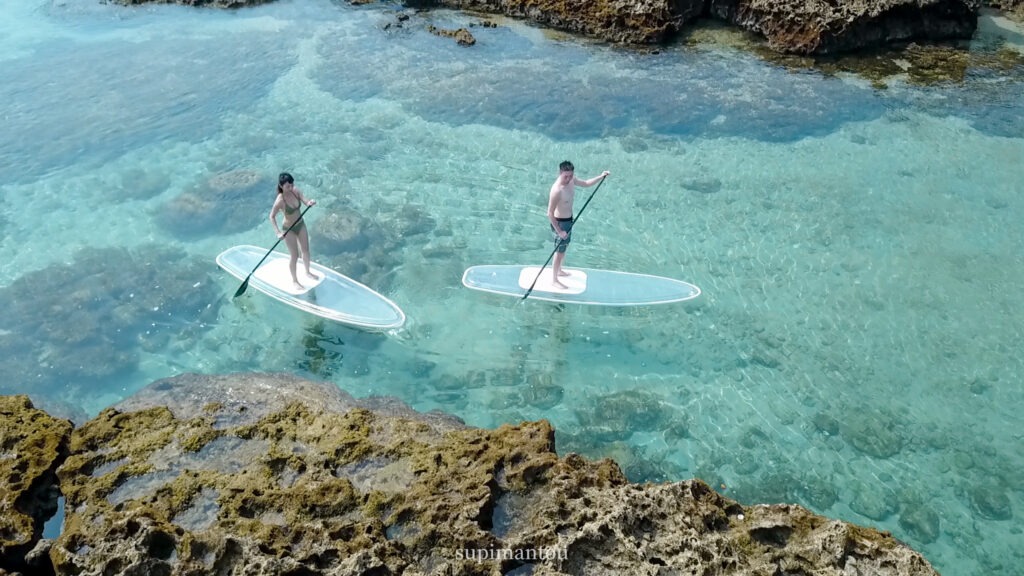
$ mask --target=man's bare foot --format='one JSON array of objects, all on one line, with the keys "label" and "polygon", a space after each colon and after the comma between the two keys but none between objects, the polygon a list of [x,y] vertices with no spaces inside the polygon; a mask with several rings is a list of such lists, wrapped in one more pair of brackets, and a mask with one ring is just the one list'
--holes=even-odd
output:
[{"label": "man's bare foot", "polygon": [[564,289],[562,290],[567,290],[568,286],[562,283],[557,280],[553,280],[552,284],[557,288]]},{"label": "man's bare foot", "polygon": [[310,279],[317,280],[320,278],[317,274],[307,271],[306,274]]},{"label": "man's bare foot", "polygon": [[296,290],[303,290],[305,289],[303,285],[298,282],[297,280],[293,280],[293,288]]},{"label": "man's bare foot", "polygon": [[570,273],[563,270],[560,270],[558,274],[558,276],[563,277],[567,277],[571,275]]}]

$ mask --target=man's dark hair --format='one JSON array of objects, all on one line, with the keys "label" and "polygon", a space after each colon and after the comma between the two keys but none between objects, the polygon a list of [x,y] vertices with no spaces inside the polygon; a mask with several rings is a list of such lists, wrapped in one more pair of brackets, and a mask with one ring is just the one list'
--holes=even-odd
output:
[{"label": "man's dark hair", "polygon": [[574,171],[574,165],[569,161],[563,161],[559,166],[560,172],[570,171]]}]

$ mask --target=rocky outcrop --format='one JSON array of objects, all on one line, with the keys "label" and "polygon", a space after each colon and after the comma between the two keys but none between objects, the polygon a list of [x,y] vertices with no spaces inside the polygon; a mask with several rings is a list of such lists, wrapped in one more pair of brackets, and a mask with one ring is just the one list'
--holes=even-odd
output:
[{"label": "rocky outcrop", "polygon": [[987,5],[1004,11],[1019,20],[1024,20],[1024,0],[988,0]]},{"label": "rocky outcrop", "polygon": [[447,29],[442,29],[432,26],[428,26],[428,31],[437,36],[453,38],[460,46],[473,46],[477,41],[470,31],[465,28],[461,28],[453,30]]},{"label": "rocky outcrop", "polygon": [[40,541],[44,524],[57,510],[59,494],[55,472],[67,454],[72,426],[70,422],[54,418],[34,407],[27,396],[0,396],[0,571],[24,571],[36,574],[50,573],[49,567],[34,566],[26,558]]},{"label": "rocky outcrop", "polygon": [[978,0],[855,0],[848,2],[797,0],[645,0],[598,2],[547,0],[437,0],[446,7],[497,13],[527,19],[549,27],[620,43],[639,44],[661,43],[673,39],[684,25],[707,13],[764,36],[771,48],[785,53],[814,54],[837,53],[913,40],[969,39],[977,26]]},{"label": "rocky outcrop", "polygon": [[151,3],[179,4],[198,7],[226,8],[231,9],[264,4],[274,0],[111,0],[114,2],[124,5],[135,5]]},{"label": "rocky outcrop", "polygon": [[699,573],[709,575],[812,574],[934,575],[927,561],[888,534],[817,516],[797,506],[744,506],[717,493],[699,480],[655,485],[629,484],[615,462],[554,453],[554,430],[544,420],[490,430],[469,428],[448,415],[417,413],[395,400],[354,399],[332,386],[280,375],[184,376],[157,382],[72,432],[70,454],[58,473],[67,502],[64,530],[49,552],[57,574],[255,574],[391,574],[422,575],[574,574],[592,576],[630,574]]},{"label": "rocky outcrop", "polygon": [[978,0],[854,0],[847,2],[820,2],[808,0],[710,0],[710,13],[750,31],[764,35],[771,48],[784,52],[807,54],[836,53],[912,40],[941,40],[970,38],[977,26]]},{"label": "rocky outcrop", "polygon": [[[521,18],[546,27],[617,43],[643,45],[672,41],[686,24],[708,14],[765,36],[770,47],[780,52],[799,54],[829,54],[883,46],[895,42],[969,39],[977,26],[977,11],[981,0],[854,0],[850,1],[778,0],[607,0],[600,2],[581,0],[404,0],[404,5],[411,8],[442,7]],[[182,4],[234,8],[272,0],[175,0]],[[1010,9],[1020,5],[1020,0],[991,0],[993,5]],[[470,45],[468,29],[456,39],[463,45]],[[115,0],[124,4],[174,0]],[[347,0],[354,4],[364,4],[375,0]]]},{"label": "rocky outcrop", "polygon": [[684,24],[700,16],[704,8],[704,0],[609,0],[601,2],[582,0],[438,0],[436,4],[451,8],[499,14],[526,19],[544,26],[614,42],[632,44],[648,44],[665,42],[674,38]]}]

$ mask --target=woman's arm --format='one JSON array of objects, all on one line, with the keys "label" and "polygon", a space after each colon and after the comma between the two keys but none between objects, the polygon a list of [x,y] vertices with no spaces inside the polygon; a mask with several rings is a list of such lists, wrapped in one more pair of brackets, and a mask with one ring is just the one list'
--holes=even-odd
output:
[{"label": "woman's arm", "polygon": [[271,210],[269,214],[269,218],[276,233],[280,237],[282,233],[278,225],[276,218],[277,213],[282,210],[283,196],[280,194],[278,194],[273,205]]},{"label": "woman's arm", "polygon": [[301,203],[307,206],[312,206],[316,204],[316,200],[307,200],[303,195],[299,189],[295,188],[293,190],[296,195]]}]

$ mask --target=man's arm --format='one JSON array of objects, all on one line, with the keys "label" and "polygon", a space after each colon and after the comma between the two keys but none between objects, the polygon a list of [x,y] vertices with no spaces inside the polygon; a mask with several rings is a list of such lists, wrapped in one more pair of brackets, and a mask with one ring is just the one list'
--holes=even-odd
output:
[{"label": "man's arm", "polygon": [[611,174],[609,171],[605,170],[600,175],[590,179],[586,180],[575,179],[575,184],[580,186],[587,187],[592,186],[606,177]]}]

